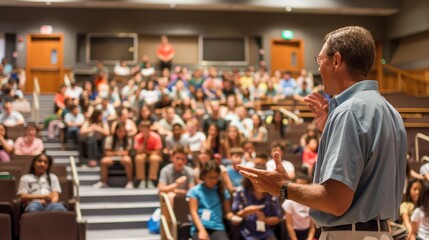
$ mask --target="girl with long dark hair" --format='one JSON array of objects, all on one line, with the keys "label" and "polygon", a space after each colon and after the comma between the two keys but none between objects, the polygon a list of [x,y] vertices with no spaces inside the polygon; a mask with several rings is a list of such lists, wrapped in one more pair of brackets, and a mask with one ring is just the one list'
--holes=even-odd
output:
[{"label": "girl with long dark hair", "polygon": [[50,156],[43,153],[33,158],[28,174],[22,176],[20,180],[17,194],[20,198],[25,207],[25,212],[46,211],[67,211],[65,207],[59,202],[59,195],[61,192],[61,188],[57,176],[51,173],[50,170],[53,163],[53,158]]},{"label": "girl with long dark hair", "polygon": [[132,141],[127,132],[123,123],[118,123],[114,131],[113,136],[106,137],[105,146],[105,152],[104,156],[101,161],[101,181],[95,184],[94,187],[100,188],[101,187],[108,187],[107,181],[108,179],[108,168],[114,164],[113,157],[120,157],[120,163],[125,169],[126,174],[128,182],[124,188],[130,189],[134,188],[132,181],[133,175],[133,168],[132,161],[129,155],[129,151],[131,150],[132,146]]},{"label": "girl with long dark hair", "polygon": [[208,161],[203,166],[200,173],[200,178],[203,182],[192,188],[188,191],[187,196],[189,199],[189,206],[193,224],[191,228],[191,234],[194,240],[202,239],[219,240],[225,240],[229,239],[227,235],[223,221],[224,216],[229,220],[234,216],[230,210],[230,194],[225,189],[222,182],[220,180],[221,170],[218,164],[213,161]]}]

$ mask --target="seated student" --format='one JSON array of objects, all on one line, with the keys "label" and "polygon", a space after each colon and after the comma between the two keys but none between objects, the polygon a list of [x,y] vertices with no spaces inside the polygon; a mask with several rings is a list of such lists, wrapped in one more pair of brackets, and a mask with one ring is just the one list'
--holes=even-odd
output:
[{"label": "seated student", "polygon": [[175,123],[174,125],[173,123],[172,135],[167,135],[165,138],[165,143],[166,145],[164,149],[164,153],[166,154],[170,154],[172,153],[174,148],[178,147],[182,147],[188,154],[189,150],[189,144],[188,139],[186,139],[183,133],[183,127],[179,123]]},{"label": "seated student", "polygon": [[111,128],[111,132],[114,132],[115,127],[120,123],[122,123],[125,127],[128,136],[134,136],[137,132],[137,127],[134,121],[130,119],[130,112],[128,108],[122,108],[119,115],[119,118],[115,120],[112,124]]},{"label": "seated student", "polygon": [[408,233],[411,233],[412,229],[411,223],[410,219],[418,203],[419,198],[422,190],[424,186],[422,180],[418,179],[412,179],[408,184],[405,195],[404,201],[401,203],[400,208],[400,212],[399,212],[401,217],[402,223],[407,229]]},{"label": "seated student", "polygon": [[194,240],[202,239],[219,240],[225,240],[229,239],[225,230],[223,219],[225,217],[228,221],[234,216],[230,209],[230,194],[226,191],[220,178],[221,170],[218,164],[213,161],[208,161],[202,166],[200,176],[202,183],[195,186],[188,191],[187,196],[189,199],[189,206],[192,219],[191,235]]},{"label": "seated student", "polygon": [[317,156],[318,140],[316,137],[307,137],[306,140],[306,145],[303,152],[302,157],[303,167],[307,169],[307,172],[310,177],[313,176],[313,172],[314,166],[317,160]]},{"label": "seated student", "polygon": [[52,157],[43,153],[33,158],[29,173],[22,176],[19,182],[17,195],[21,198],[21,202],[25,207],[25,212],[48,211],[67,211],[65,207],[59,202],[59,194],[61,193],[61,189],[59,181],[56,175],[50,173],[50,169],[53,163]]},{"label": "seated student", "polygon": [[4,124],[4,125],[8,127],[12,127],[24,124],[25,122],[25,120],[21,113],[20,113],[16,111],[12,110],[12,101],[8,99],[9,100],[4,101],[3,106],[3,110],[1,114],[0,115],[0,122]]},{"label": "seated student", "polygon": [[136,176],[141,182],[139,187],[146,187],[146,161],[149,161],[148,187],[153,188],[155,187],[153,182],[158,179],[158,173],[159,169],[162,159],[161,155],[162,145],[162,141],[160,136],[156,133],[150,130],[151,122],[146,120],[140,122],[139,127],[139,132],[134,138],[134,149],[136,150],[135,163],[136,172]]},{"label": "seated student", "polygon": [[[187,132],[183,135],[186,140],[187,138],[189,145],[189,150],[193,153],[197,153],[201,148],[206,139],[206,137],[204,133],[198,130],[198,120],[194,118],[187,122],[187,128],[188,132]],[[196,161],[196,158],[192,160]]]},{"label": "seated student", "polygon": [[133,166],[132,161],[129,155],[129,151],[131,150],[132,146],[132,140],[127,134],[125,127],[122,123],[117,124],[112,136],[108,136],[105,141],[105,145],[104,148],[105,152],[104,156],[101,161],[101,180],[93,186],[99,188],[108,187],[107,183],[108,175],[108,168],[114,164],[112,157],[116,156],[120,157],[120,163],[124,166],[128,182],[125,187],[127,189],[132,189],[134,188],[132,180],[133,178]]},{"label": "seated student", "polygon": [[110,132],[109,131],[108,123],[102,120],[102,112],[99,110],[94,110],[91,116],[82,126],[80,130],[80,138],[85,145],[83,151],[84,151],[84,155],[88,160],[88,166],[93,167],[97,166],[98,162],[101,158],[103,154],[103,148],[104,138],[108,136]]},{"label": "seated student", "polygon": [[67,138],[72,138],[75,144],[78,144],[79,138],[79,132],[85,120],[85,119],[82,113],[80,113],[78,106],[74,105],[73,104],[70,108],[70,112],[67,113],[64,118],[65,125],[67,126]]},{"label": "seated student", "polygon": [[414,211],[411,217],[411,224],[412,228],[411,232],[408,237],[407,240],[424,240],[429,239],[429,221],[427,217],[429,213],[429,189],[425,188],[422,192],[418,202],[417,208]]},{"label": "seated student", "polygon": [[[221,159],[215,159],[214,155],[211,149],[209,148],[203,147],[200,151],[197,158],[194,170],[194,177],[196,184],[200,184],[202,181],[200,177],[200,173],[202,168],[206,162],[213,161],[217,161]],[[225,166],[221,165],[220,164],[221,174],[221,179],[223,182],[226,188],[229,192],[233,192],[234,188],[229,177]]]},{"label": "seated student", "polygon": [[[293,164],[289,161],[285,160],[282,160],[282,164],[284,167],[290,178],[291,179],[293,179],[295,176],[295,168]],[[283,156],[284,148],[282,144],[278,143],[274,143],[271,148],[271,155],[272,155],[277,151],[279,152],[281,156]],[[266,167],[268,171],[269,170],[274,170],[275,168],[275,164],[274,159],[270,159],[267,163]]]},{"label": "seated student", "polygon": [[25,135],[21,137],[18,137],[16,141],[15,142],[14,147],[15,155],[37,155],[41,154],[44,149],[43,142],[41,139],[36,137],[37,135],[38,130],[34,124],[28,124],[25,130]]},{"label": "seated student", "polygon": [[240,188],[242,187],[242,181],[243,177],[239,172],[236,167],[238,164],[242,164],[243,162],[243,158],[244,150],[241,148],[231,148],[230,152],[231,154],[231,159],[232,165],[228,166],[227,169],[228,174],[233,186],[236,191]]},{"label": "seated student", "polygon": [[[243,178],[243,188],[238,191],[235,196],[232,205],[232,211],[238,216],[244,219],[240,227],[240,232],[242,237],[247,240],[257,239],[264,240],[275,240],[277,239],[272,228],[274,226],[281,222],[281,209],[279,203],[279,199],[256,189],[248,178]],[[264,164],[261,169],[265,169]]]},{"label": "seated student", "polygon": [[160,193],[164,192],[168,194],[171,203],[173,204],[173,200],[176,195],[185,195],[188,191],[188,190],[194,186],[194,176],[193,169],[187,166],[187,158],[185,150],[181,147],[177,147],[172,151],[171,163],[162,168],[158,184],[158,189]]},{"label": "seated student", "polygon": [[[315,225],[312,221],[309,215],[309,207],[303,205],[296,202],[289,200],[283,202],[282,206],[285,212],[286,222],[286,227],[290,240],[301,240],[314,239],[315,231]],[[298,184],[310,184],[311,182],[308,176],[304,174],[297,174],[295,182]]]},{"label": "seated student", "polygon": [[0,162],[9,162],[10,160],[10,154],[13,153],[13,146],[14,148],[13,140],[7,138],[7,131],[6,126],[2,123],[0,123]]}]

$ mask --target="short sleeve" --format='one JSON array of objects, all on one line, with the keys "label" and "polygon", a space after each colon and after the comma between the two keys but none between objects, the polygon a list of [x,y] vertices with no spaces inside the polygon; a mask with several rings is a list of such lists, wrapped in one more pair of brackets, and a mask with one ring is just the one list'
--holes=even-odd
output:
[{"label": "short sleeve", "polygon": [[107,137],[105,141],[104,148],[107,150],[112,150],[112,136],[108,136],[110,137]]},{"label": "short sleeve", "polygon": [[412,215],[411,216],[410,220],[412,221],[410,222],[421,223],[421,222],[422,214],[424,218],[424,213],[422,212],[420,208],[416,208]]},{"label": "short sleeve", "polygon": [[287,213],[289,214],[293,214],[294,210],[292,201],[290,200],[285,200],[282,205],[283,210]]},{"label": "short sleeve", "polygon": [[243,204],[242,195],[244,194],[242,190],[239,190],[234,194],[233,199],[231,210],[232,212],[237,213],[239,211],[243,210],[245,206]]},{"label": "short sleeve", "polygon": [[27,175],[23,175],[20,179],[17,193],[18,196],[24,194],[28,194],[28,190],[29,188],[28,186]]},{"label": "short sleeve", "polygon": [[50,175],[51,183],[51,188],[52,192],[56,192],[61,193],[62,191],[61,192],[61,187],[58,179],[57,176],[51,173]]},{"label": "short sleeve", "polygon": [[324,173],[319,177],[319,183],[323,183],[330,179],[336,180],[344,184],[355,192],[357,187],[365,165],[367,146],[370,142],[366,130],[361,124],[351,109],[346,110],[338,113],[336,118],[332,119],[332,124],[324,131],[328,131],[329,136],[327,137],[331,142],[327,143],[324,149],[323,158],[321,165],[321,169],[320,173]]},{"label": "short sleeve", "polygon": [[401,202],[400,209],[400,215],[402,216],[403,214],[407,214],[407,216],[410,212],[410,203],[408,202],[403,202],[402,204]]},{"label": "short sleeve", "polygon": [[423,164],[420,168],[420,174],[423,175],[424,175],[429,173],[429,163],[427,163]]},{"label": "short sleeve", "polygon": [[198,185],[192,188],[188,191],[186,196],[191,198],[198,199],[198,194],[197,194],[198,192],[197,187],[200,185]]},{"label": "short sleeve", "polygon": [[159,183],[166,184],[167,184],[167,175],[166,170],[167,172],[167,166],[165,167],[161,170],[159,179]]}]

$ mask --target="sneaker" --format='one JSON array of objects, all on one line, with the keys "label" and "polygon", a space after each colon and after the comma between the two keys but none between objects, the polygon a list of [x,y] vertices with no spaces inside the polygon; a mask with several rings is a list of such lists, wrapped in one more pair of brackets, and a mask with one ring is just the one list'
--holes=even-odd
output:
[{"label": "sneaker", "polygon": [[149,180],[148,183],[148,188],[150,189],[154,189],[155,187],[155,185],[154,185],[152,180]]},{"label": "sneaker", "polygon": [[132,181],[130,181],[126,184],[125,189],[134,189],[134,186]]},{"label": "sneaker", "polygon": [[109,187],[107,184],[107,183],[100,181],[98,182],[97,183],[93,185],[93,187],[98,188],[105,188]]}]

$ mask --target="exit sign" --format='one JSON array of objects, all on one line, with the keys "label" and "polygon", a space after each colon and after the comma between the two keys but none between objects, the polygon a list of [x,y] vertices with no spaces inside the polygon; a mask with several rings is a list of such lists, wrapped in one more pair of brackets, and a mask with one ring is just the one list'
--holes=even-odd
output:
[{"label": "exit sign", "polygon": [[294,35],[293,31],[289,30],[286,30],[282,31],[282,38],[285,39],[290,40],[288,39],[293,39]]}]

